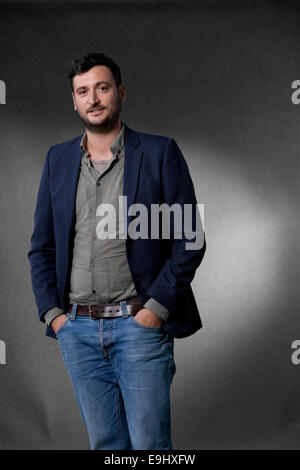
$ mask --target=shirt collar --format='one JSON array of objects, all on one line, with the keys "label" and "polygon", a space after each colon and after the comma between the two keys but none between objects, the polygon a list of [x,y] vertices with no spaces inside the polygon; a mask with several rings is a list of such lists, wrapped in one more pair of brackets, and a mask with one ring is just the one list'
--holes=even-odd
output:
[{"label": "shirt collar", "polygon": [[[110,149],[113,155],[117,154],[116,153],[120,154],[124,147],[125,127],[123,121],[121,121],[121,128],[118,134],[112,143]],[[80,145],[82,151],[85,156],[88,156],[87,145],[86,146],[87,140],[87,136],[86,132],[85,132],[81,140]]]}]

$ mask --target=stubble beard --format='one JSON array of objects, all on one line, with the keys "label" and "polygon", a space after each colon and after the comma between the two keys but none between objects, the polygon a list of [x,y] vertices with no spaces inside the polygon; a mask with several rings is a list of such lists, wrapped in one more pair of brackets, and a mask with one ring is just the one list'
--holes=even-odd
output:
[{"label": "stubble beard", "polygon": [[102,122],[98,123],[94,123],[88,120],[85,115],[81,114],[78,111],[77,113],[79,117],[85,126],[85,128],[91,132],[96,134],[109,132],[115,128],[116,124],[118,121],[121,113],[122,107],[122,103],[120,99],[121,98],[118,98],[116,110],[111,114],[106,117]]}]

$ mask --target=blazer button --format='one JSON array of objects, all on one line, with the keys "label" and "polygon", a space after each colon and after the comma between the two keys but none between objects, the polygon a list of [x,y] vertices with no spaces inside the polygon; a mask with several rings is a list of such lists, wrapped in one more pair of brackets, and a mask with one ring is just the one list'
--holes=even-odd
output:
[{"label": "blazer button", "polygon": [[69,248],[69,245],[67,243],[66,248]]}]

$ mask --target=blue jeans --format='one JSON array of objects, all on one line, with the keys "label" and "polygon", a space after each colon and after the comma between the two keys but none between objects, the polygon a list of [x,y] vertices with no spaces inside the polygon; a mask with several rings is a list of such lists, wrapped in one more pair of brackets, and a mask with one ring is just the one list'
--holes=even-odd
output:
[{"label": "blue jeans", "polygon": [[126,301],[121,301],[122,317],[93,320],[88,317],[76,316],[77,304],[73,304],[73,308],[65,324],[58,331],[57,336],[68,373],[71,379],[82,416],[88,431],[91,450],[105,450],[110,449],[133,450],[142,449],[147,450],[172,449],[170,407],[170,388],[176,369],[174,358],[174,339],[161,327],[144,326],[133,317],[128,315]]}]

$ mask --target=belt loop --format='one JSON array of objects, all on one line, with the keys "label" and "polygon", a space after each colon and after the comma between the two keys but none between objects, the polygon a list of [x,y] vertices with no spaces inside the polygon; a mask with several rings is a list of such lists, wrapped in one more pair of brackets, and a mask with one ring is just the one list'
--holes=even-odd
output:
[{"label": "belt loop", "polygon": [[120,301],[120,305],[122,313],[122,318],[127,318],[129,315],[128,314],[126,300],[122,301]]},{"label": "belt loop", "polygon": [[78,305],[77,303],[73,303],[72,305],[72,309],[70,315],[70,320],[74,320],[76,319],[77,311],[77,305]]}]

